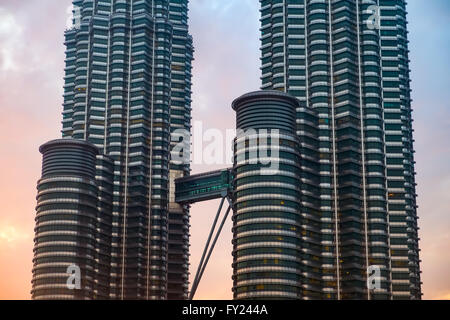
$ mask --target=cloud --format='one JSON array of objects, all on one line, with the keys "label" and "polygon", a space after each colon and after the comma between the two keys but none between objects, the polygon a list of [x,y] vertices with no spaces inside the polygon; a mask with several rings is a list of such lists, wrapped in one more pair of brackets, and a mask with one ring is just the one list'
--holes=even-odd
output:
[{"label": "cloud", "polygon": [[4,221],[0,221],[0,296],[0,300],[11,299],[30,299],[32,260],[32,250],[33,246],[32,229],[28,230],[22,226],[20,222],[12,224]]},{"label": "cloud", "polygon": [[22,26],[18,23],[16,19],[12,13],[3,8],[0,8],[0,43],[2,44],[0,48],[0,71],[2,72],[16,70],[18,66],[15,60],[15,57],[19,52],[22,46],[21,37],[22,39],[23,30]]},{"label": "cloud", "polygon": [[31,235],[21,230],[20,227],[16,227],[11,225],[2,225],[0,228],[0,246],[6,244],[11,246],[18,242],[23,241],[28,241],[31,237]]}]

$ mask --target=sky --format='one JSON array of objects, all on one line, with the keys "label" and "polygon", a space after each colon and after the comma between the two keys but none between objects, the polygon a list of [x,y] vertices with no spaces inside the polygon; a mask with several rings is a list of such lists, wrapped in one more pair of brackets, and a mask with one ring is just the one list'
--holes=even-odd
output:
[{"label": "sky", "polygon": [[[63,32],[70,17],[68,10],[71,0],[0,0],[0,299],[30,299],[34,219],[36,200],[36,182],[40,176],[41,158],[38,147],[49,139],[60,138],[63,84],[64,57]],[[413,108],[418,194],[422,280],[424,299],[450,299],[450,79],[450,2],[446,0],[408,0],[408,11]],[[258,89],[260,84],[259,55],[259,2],[255,0],[190,0],[190,30],[194,38],[195,54],[193,77],[193,121],[202,121],[204,128],[231,129],[235,126],[234,114],[230,106],[233,99],[246,92]],[[196,299],[231,299],[231,262],[231,222],[228,221],[197,291]],[[210,202],[193,205],[191,212],[191,279],[194,275],[219,202]],[[193,165],[193,173],[224,167],[220,165]]]}]

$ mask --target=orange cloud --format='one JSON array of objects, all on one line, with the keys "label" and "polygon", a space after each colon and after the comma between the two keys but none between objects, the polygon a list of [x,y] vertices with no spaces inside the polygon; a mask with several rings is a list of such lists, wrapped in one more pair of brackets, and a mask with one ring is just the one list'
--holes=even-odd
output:
[{"label": "orange cloud", "polygon": [[5,244],[11,246],[12,246],[19,241],[29,241],[30,238],[32,238],[31,235],[26,232],[19,230],[16,227],[8,225],[6,226],[1,226],[0,229],[0,246],[5,245]]},{"label": "orange cloud", "polygon": [[445,294],[442,296],[436,299],[441,300],[450,300],[450,293],[446,293],[448,294]]}]

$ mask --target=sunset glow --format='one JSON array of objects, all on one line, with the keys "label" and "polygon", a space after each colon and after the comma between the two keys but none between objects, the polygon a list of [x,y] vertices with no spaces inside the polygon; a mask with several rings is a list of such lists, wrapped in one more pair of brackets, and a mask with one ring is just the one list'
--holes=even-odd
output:
[{"label": "sunset glow", "polygon": [[[0,1],[0,277],[0,299],[30,299],[36,193],[36,183],[41,173],[41,156],[37,148],[49,139],[60,138],[64,65],[64,31],[68,17],[67,9],[72,0]],[[424,299],[450,299],[450,89],[449,71],[450,29],[450,3],[446,0],[409,0],[408,5],[412,90],[414,115],[419,226],[422,276]],[[194,37],[195,57],[193,73],[193,121],[202,120],[205,127],[225,130],[235,127],[231,101],[243,93],[258,89],[260,85],[259,36],[259,3],[255,0],[190,0],[190,30]],[[232,258],[231,253],[231,220],[226,225],[197,293],[196,299],[231,299]],[[191,206],[191,279],[194,275],[219,201],[212,201]],[[193,173],[217,169],[221,166],[194,165]]]}]

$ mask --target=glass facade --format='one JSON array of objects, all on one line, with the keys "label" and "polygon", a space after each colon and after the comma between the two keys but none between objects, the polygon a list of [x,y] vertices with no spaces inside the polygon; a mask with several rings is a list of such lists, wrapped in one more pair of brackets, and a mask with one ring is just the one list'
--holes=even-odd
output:
[{"label": "glass facade", "polygon": [[407,22],[406,1],[379,0],[381,17],[380,26],[383,87],[384,123],[386,146],[387,183],[390,226],[391,263],[392,271],[392,290],[394,299],[421,298],[421,288],[419,258],[417,213],[413,139],[409,60],[408,55]]},{"label": "glass facade", "polygon": [[[66,57],[62,134],[64,139],[84,140],[94,144],[109,162],[99,160],[97,166],[101,198],[110,203],[110,216],[103,216],[99,220],[97,240],[102,244],[98,255],[107,258],[106,263],[99,266],[101,276],[98,280],[103,296],[113,299],[148,299],[185,298],[187,294],[188,278],[188,264],[189,208],[170,203],[174,196],[174,190],[170,188],[173,178],[189,174],[189,165],[177,165],[170,162],[171,132],[177,128],[190,129],[192,39],[188,32],[187,19],[187,0],[74,0],[74,28],[65,31]],[[102,180],[105,175],[112,179],[111,183]],[[183,230],[180,239],[178,230]]]},{"label": "glass facade", "polygon": [[[312,230],[308,240],[314,248],[302,262],[307,269],[303,283],[303,297],[325,299],[383,299],[398,298],[415,299],[421,297],[413,159],[405,0],[261,0],[261,33],[262,89],[273,89],[286,92],[298,98],[300,105],[297,110],[297,133],[300,137],[302,170],[303,228]],[[366,286],[367,270],[371,266],[380,267],[380,288],[368,291]],[[381,29],[369,22],[379,12],[373,8],[380,8]]]},{"label": "glass facade", "polygon": [[[298,299],[302,296],[301,284],[302,268],[301,264],[302,244],[300,208],[301,204],[300,191],[300,161],[298,140],[295,128],[295,115],[297,100],[289,95],[278,92],[261,91],[247,94],[234,101],[233,108],[237,113],[237,129],[243,130],[243,134],[236,137],[234,150],[233,241],[233,294],[235,299]],[[269,155],[273,169],[265,174],[260,174],[264,165],[259,161]]]},{"label": "glass facade", "polygon": [[[105,283],[97,280],[97,271],[104,268],[107,264],[101,248],[100,242],[96,241],[96,228],[100,222],[97,208],[102,206],[104,218],[111,217],[105,202],[98,201],[100,191],[96,179],[96,157],[98,153],[97,149],[91,144],[81,141],[54,140],[42,146],[40,150],[43,155],[42,177],[38,182],[37,206],[36,207],[33,269],[32,292],[33,299],[92,299],[96,297],[104,297],[102,287]],[[68,269],[72,265],[80,270],[80,288],[71,290],[67,286],[69,278]],[[103,195],[107,190],[102,190]]]}]

